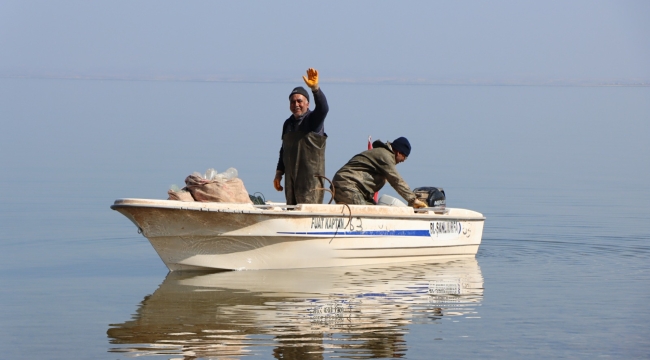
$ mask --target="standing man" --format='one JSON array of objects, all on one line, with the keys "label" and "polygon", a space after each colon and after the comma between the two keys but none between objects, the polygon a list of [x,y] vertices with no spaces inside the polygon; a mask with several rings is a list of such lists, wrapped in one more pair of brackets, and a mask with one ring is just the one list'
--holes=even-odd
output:
[{"label": "standing man", "polygon": [[318,71],[310,67],[303,79],[312,92],[315,103],[315,109],[310,112],[309,105],[310,95],[304,87],[297,87],[292,90],[289,96],[291,116],[284,122],[282,133],[282,143],[274,181],[274,186],[277,191],[284,190],[280,182],[285,174],[285,190],[286,204],[289,205],[322,203],[324,195],[323,190],[314,190],[318,188],[323,188],[323,181],[313,175],[325,175],[325,151],[327,135],[324,131],[324,121],[329,109],[326,98],[318,85]]},{"label": "standing man", "polygon": [[332,183],[335,190],[334,200],[338,203],[365,205],[374,205],[373,195],[381,189],[387,181],[397,192],[401,196],[407,201],[409,206],[416,208],[423,208],[428,206],[419,200],[397,171],[396,165],[406,160],[411,151],[411,146],[408,140],[402,136],[391,142],[383,143],[377,139],[372,145],[372,149],[363,152],[355,156],[335,174]]}]

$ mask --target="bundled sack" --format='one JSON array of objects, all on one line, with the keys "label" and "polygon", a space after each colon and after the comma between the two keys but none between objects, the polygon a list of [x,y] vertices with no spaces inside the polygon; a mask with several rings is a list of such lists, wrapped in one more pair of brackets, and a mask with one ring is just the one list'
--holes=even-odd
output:
[{"label": "bundled sack", "polygon": [[245,188],[242,180],[238,178],[234,178],[226,180],[208,180],[198,175],[192,174],[185,179],[186,188],[191,194],[195,201],[206,202],[251,203],[252,202]]},{"label": "bundled sack", "polygon": [[175,191],[171,189],[168,191],[168,200],[172,200],[189,202],[193,202],[195,201],[191,193],[186,189],[188,188],[184,188],[177,191]]}]

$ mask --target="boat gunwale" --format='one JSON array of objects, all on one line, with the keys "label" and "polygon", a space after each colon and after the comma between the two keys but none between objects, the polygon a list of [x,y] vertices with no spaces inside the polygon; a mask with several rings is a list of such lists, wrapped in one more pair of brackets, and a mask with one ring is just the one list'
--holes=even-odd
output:
[{"label": "boat gunwale", "polygon": [[[485,221],[485,216],[453,216],[445,214],[428,214],[415,212],[409,215],[371,214],[343,214],[327,212],[307,212],[302,210],[288,211],[265,210],[265,208],[274,207],[267,205],[252,205],[255,210],[200,207],[189,207],[159,204],[127,203],[116,204],[119,201],[128,199],[121,199],[116,201],[110,208],[114,210],[121,208],[153,208],[171,210],[185,210],[203,212],[224,213],[263,215],[274,216],[305,217],[321,216],[324,217],[351,217],[384,218],[418,220],[441,219],[469,221]],[[287,205],[276,206],[279,207],[286,207]],[[461,209],[469,211],[473,210]]]}]

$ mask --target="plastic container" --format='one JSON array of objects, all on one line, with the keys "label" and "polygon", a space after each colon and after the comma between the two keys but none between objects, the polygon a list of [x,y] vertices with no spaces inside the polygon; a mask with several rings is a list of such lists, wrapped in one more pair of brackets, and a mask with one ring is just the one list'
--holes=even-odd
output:
[{"label": "plastic container", "polygon": [[229,168],[221,174],[224,178],[225,180],[229,180],[234,179],[238,177],[238,171],[234,168],[230,167],[232,168]]},{"label": "plastic container", "polygon": [[211,168],[209,168],[206,172],[204,176],[205,179],[209,180],[213,180],[217,173],[217,172],[215,169]]},{"label": "plastic container", "polygon": [[378,201],[378,205],[388,206],[407,207],[407,204],[394,197],[387,195],[384,194],[379,197]]}]

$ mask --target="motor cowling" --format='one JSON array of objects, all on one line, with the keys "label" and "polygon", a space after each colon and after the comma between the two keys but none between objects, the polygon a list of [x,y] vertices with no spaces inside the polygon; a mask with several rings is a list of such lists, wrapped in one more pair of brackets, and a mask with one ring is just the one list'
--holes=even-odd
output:
[{"label": "motor cowling", "polygon": [[419,187],[413,190],[418,199],[426,203],[428,207],[445,208],[446,206],[446,196],[443,188],[435,187]]}]

